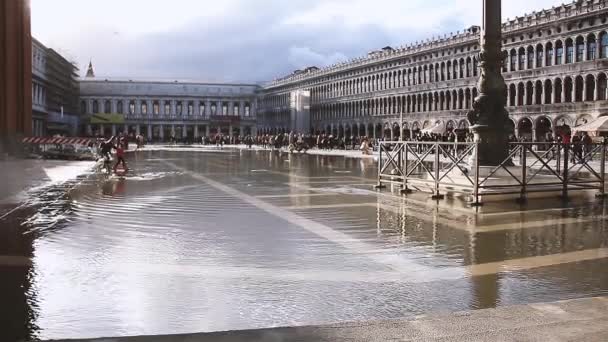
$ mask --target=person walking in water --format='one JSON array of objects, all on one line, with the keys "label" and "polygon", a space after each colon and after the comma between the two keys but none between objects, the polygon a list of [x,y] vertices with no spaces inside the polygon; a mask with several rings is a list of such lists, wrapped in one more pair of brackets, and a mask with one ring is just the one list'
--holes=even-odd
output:
[{"label": "person walking in water", "polygon": [[126,163],[124,159],[124,155],[125,151],[124,144],[121,140],[115,147],[116,151],[116,156],[117,160],[115,165],[113,169],[115,174],[116,172],[119,164],[122,164],[122,166],[125,172],[128,170]]}]

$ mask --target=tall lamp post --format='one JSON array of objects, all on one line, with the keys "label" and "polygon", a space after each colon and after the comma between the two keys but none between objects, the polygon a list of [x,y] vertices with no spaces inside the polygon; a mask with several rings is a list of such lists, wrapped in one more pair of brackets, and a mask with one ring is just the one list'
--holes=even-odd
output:
[{"label": "tall lamp post", "polygon": [[474,139],[478,144],[478,160],[480,166],[498,166],[507,159],[509,152],[509,136],[512,132],[509,123],[508,113],[505,108],[506,104],[506,85],[501,73],[503,62],[506,57],[502,50],[502,37],[501,0],[483,0],[483,25],[480,39],[481,51],[479,55],[481,72],[478,84],[479,96],[474,100],[473,108],[468,114],[468,121],[472,124],[470,128],[474,135]]}]

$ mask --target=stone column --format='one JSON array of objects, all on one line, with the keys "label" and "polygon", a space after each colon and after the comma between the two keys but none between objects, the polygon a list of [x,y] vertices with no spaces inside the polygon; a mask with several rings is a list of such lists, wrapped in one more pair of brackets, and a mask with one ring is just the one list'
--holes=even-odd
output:
[{"label": "stone column", "polygon": [[32,45],[30,23],[30,6],[28,0],[14,0],[10,1],[3,1],[0,5],[0,56],[0,158],[3,158],[3,153],[18,152],[21,146],[18,142],[21,138],[32,134]]},{"label": "stone column", "polygon": [[598,100],[598,91],[599,85],[596,79],[594,84],[595,86],[593,92],[593,100],[596,101]]},{"label": "stone column", "polygon": [[152,126],[153,125],[148,124],[147,127],[147,138],[150,142],[151,141],[153,137]]},{"label": "stone column", "polygon": [[472,124],[471,129],[479,146],[477,158],[481,166],[495,166],[501,164],[508,156],[509,147],[508,138],[511,133],[506,128],[509,121],[508,114],[505,108],[506,102],[506,85],[501,73],[504,56],[502,50],[502,35],[501,0],[483,0],[483,16],[482,31],[480,37],[481,52],[480,57],[481,76],[478,85],[479,95],[473,106],[473,110],[468,113],[468,120]]},{"label": "stone column", "polygon": [[208,119],[211,114],[211,102],[208,98],[205,102],[205,117]]},{"label": "stone column", "polygon": [[137,124],[136,127],[136,135],[140,135],[141,133],[141,128],[140,124]]},{"label": "stone column", "polygon": [[205,127],[205,136],[207,136],[207,138],[210,134],[210,127],[208,123]]},{"label": "stone column", "polygon": [[176,100],[172,99],[171,102],[171,116],[173,117],[177,115],[177,108],[176,110],[177,105]]},{"label": "stone column", "polygon": [[159,125],[159,137],[161,141],[164,139],[164,127],[161,123],[161,125]]},{"label": "stone column", "polygon": [[585,76],[583,79],[583,89],[582,93],[581,102],[586,102],[587,94],[587,84]]}]

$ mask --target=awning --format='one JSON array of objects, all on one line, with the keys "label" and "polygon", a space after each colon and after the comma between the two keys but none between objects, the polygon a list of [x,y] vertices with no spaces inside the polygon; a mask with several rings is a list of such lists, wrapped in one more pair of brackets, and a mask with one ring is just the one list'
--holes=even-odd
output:
[{"label": "awning", "polygon": [[595,135],[601,132],[608,132],[608,116],[601,116],[591,122],[572,128],[574,135],[578,132],[587,132],[591,135]]},{"label": "awning", "polygon": [[51,137],[27,137],[22,140],[23,143],[32,144],[49,144],[72,145],[87,145],[92,142],[94,143],[96,140],[93,138],[78,138],[74,137],[70,138],[65,138],[57,137],[59,138]]},{"label": "awning", "polygon": [[422,130],[422,133],[437,134],[443,134],[446,132],[446,128],[444,123],[442,122],[438,122],[433,126],[429,128],[425,129]]}]

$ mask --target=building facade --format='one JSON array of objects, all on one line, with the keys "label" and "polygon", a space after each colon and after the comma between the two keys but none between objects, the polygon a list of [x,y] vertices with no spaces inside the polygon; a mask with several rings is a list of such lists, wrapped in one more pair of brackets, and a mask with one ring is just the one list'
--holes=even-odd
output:
[{"label": "building facade", "polygon": [[[121,132],[144,135],[151,141],[167,141],[172,137],[176,139],[194,141],[202,137],[221,133],[228,136],[239,135],[256,134],[256,114],[258,86],[249,84],[221,84],[186,82],[166,82],[101,79],[91,77],[80,80],[80,111],[88,119],[85,123],[86,134],[101,136],[115,135]],[[92,68],[89,74],[94,75]]]},{"label": "building facade", "polygon": [[[322,69],[313,67],[297,71],[264,87],[258,99],[258,130],[262,133],[288,132],[293,125],[293,94],[297,92],[309,92],[310,130],[320,132],[324,131],[339,136],[362,135],[379,138],[395,139],[402,135],[407,138],[424,129],[439,127],[447,131],[468,128],[466,116],[477,94],[480,27],[474,26],[462,32],[394,49],[390,47],[371,52],[367,56]],[[581,0],[506,21],[503,25],[503,48],[506,57],[503,72],[507,86],[507,106],[516,136],[542,142],[548,133],[566,125],[572,127],[588,122],[601,115],[608,114],[607,89],[608,55],[608,0]]]},{"label": "building facade", "polygon": [[69,135],[76,135],[79,130],[79,122],[80,116],[78,108],[79,99],[78,68],[54,50],[46,47],[36,39],[32,39],[32,135],[41,136],[58,134]]}]

